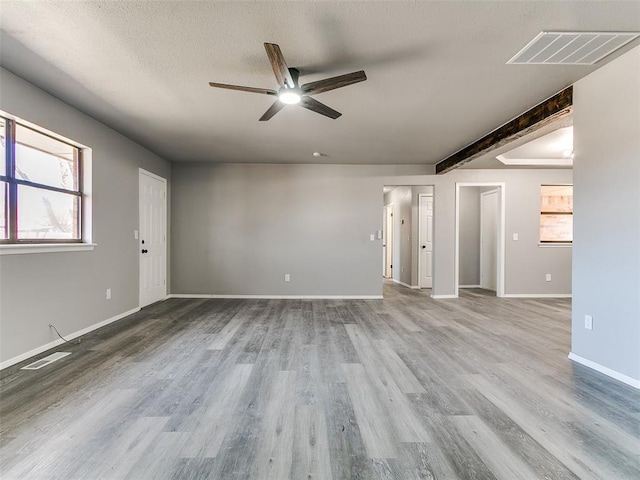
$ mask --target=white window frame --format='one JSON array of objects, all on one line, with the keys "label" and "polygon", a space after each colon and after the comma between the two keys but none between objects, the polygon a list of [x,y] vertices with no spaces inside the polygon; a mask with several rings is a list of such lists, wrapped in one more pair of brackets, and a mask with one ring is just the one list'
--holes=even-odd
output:
[{"label": "white window frame", "polygon": [[[66,137],[8,113],[0,110],[0,116],[11,122],[17,123],[43,134],[78,148],[81,152],[82,167],[80,171],[81,179],[81,203],[82,201],[80,224],[81,242],[57,243],[0,243],[0,255],[31,254],[82,251],[93,250],[96,245],[92,240],[92,148]],[[4,157],[1,161],[5,161]]]},{"label": "white window frame", "polygon": [[[573,245],[573,240],[569,241],[543,241],[541,237],[541,230],[542,226],[541,219],[543,214],[555,214],[570,215],[573,223],[573,214],[574,216],[573,206],[571,213],[547,212],[542,212],[542,205],[540,205],[539,212],[538,221],[538,225],[539,247],[546,248],[550,247],[553,248],[564,248],[569,247],[570,249]],[[540,185],[540,200],[542,197],[542,187],[551,187],[558,186],[569,187],[569,186],[573,188],[573,184],[568,183],[556,184],[547,183]],[[572,239],[573,237],[573,227],[572,229]]]}]

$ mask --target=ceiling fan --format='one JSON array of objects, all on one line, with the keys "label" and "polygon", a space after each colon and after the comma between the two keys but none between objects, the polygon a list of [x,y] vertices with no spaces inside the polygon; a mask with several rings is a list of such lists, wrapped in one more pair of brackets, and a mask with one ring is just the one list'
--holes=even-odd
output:
[{"label": "ceiling fan", "polygon": [[209,82],[210,86],[214,87],[276,96],[277,100],[273,104],[262,116],[259,121],[267,121],[288,104],[297,104],[307,109],[333,119],[340,117],[341,113],[314,99],[310,95],[329,91],[363,81],[367,79],[364,71],[360,71],[299,85],[299,73],[297,69],[288,67],[279,46],[272,43],[264,43],[266,51],[280,88],[276,90]]}]

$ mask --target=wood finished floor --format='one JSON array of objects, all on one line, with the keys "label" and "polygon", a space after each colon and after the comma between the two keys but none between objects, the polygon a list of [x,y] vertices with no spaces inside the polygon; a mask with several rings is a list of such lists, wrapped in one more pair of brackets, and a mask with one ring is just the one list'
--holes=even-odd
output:
[{"label": "wood finished floor", "polygon": [[478,290],[464,291],[458,300],[431,300],[426,292],[385,284],[385,300],[352,301],[324,300],[170,299],[83,337],[81,342],[55,349],[74,353],[39,371],[4,370],[0,375],[0,478],[5,479],[460,479],[640,479],[640,392],[567,360],[570,345],[570,302],[565,299],[497,299]]}]

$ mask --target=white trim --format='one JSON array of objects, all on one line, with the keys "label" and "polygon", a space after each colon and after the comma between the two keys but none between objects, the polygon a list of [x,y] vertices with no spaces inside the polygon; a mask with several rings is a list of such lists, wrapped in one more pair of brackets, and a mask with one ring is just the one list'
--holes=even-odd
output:
[{"label": "white trim", "polygon": [[439,295],[431,294],[431,298],[436,299],[455,299],[459,298],[458,295]]},{"label": "white trim", "polygon": [[140,167],[139,168],[139,172],[140,172],[146,175],[164,183],[167,184],[167,179],[151,172]]},{"label": "white trim", "polygon": [[572,298],[572,294],[504,294],[503,297],[508,298]]},{"label": "white trim", "polygon": [[569,359],[617,380],[637,389],[640,389],[640,380],[623,374],[604,366],[580,356],[572,352],[570,352],[568,356]]},{"label": "white trim", "polygon": [[571,243],[540,243],[539,242],[538,247],[543,248],[572,248],[573,244]]},{"label": "white trim", "polygon": [[460,285],[459,288],[463,289],[480,288],[482,287],[479,285]]},{"label": "white trim", "polygon": [[243,295],[221,294],[171,294],[166,297],[169,298],[182,298],[205,299],[309,299],[362,300],[374,300],[383,299],[383,295]]},{"label": "white trim", "polygon": [[508,158],[503,155],[497,155],[496,159],[506,165],[535,166],[573,166],[573,157],[549,158]]},{"label": "white trim", "polygon": [[478,187],[489,187],[493,186],[498,187],[500,196],[499,230],[498,243],[497,287],[496,296],[502,298],[505,294],[505,279],[506,233],[506,182],[456,182],[455,199],[455,217],[454,228],[455,226],[454,241],[454,284],[455,298],[459,297],[459,257],[460,241],[459,237],[460,225],[460,187],[465,187],[469,186]]},{"label": "white trim", "polygon": [[0,255],[29,254],[54,253],[60,252],[83,251],[92,251],[98,245],[94,243],[69,243],[67,244],[0,244]]},{"label": "white trim", "polygon": [[[22,361],[65,343],[61,338],[53,341],[0,363],[0,370],[16,364],[22,362]],[[135,308],[83,329],[70,334],[66,334],[65,338],[69,340],[76,338],[114,322],[137,312],[141,309],[137,307]]]},{"label": "white trim", "polygon": [[393,279],[391,279],[393,282],[401,285],[408,288],[413,289],[419,289],[419,287],[417,286],[413,286],[399,280]]}]

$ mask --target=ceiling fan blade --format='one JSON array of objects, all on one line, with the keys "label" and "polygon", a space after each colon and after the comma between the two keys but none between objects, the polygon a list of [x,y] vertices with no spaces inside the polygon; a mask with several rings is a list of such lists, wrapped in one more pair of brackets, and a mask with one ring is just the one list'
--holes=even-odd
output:
[{"label": "ceiling fan blade", "polygon": [[289,88],[294,88],[295,84],[285,60],[278,44],[264,43],[268,58],[278,82],[280,86],[286,86]]},{"label": "ceiling fan blade", "polygon": [[277,92],[274,90],[261,88],[241,86],[211,82],[208,84],[212,87],[228,89],[248,92],[255,93],[264,94],[277,96]]},{"label": "ceiling fan blade", "polygon": [[286,104],[277,100],[277,101],[273,103],[269,109],[265,112],[259,120],[260,121],[266,121],[273,117],[274,115],[284,108]]},{"label": "ceiling fan blade", "polygon": [[364,71],[360,71],[351,73],[317,81],[305,84],[300,87],[303,94],[316,94],[347,86],[356,83],[361,82],[367,79],[366,75]]},{"label": "ceiling fan blade", "polygon": [[342,114],[322,103],[308,96],[303,96],[299,104],[302,107],[310,110],[333,119],[339,118]]}]

